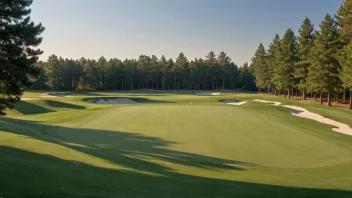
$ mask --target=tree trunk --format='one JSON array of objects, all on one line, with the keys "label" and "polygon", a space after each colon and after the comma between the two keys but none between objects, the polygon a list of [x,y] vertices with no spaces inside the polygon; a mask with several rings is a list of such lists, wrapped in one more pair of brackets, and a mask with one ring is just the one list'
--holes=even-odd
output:
[{"label": "tree trunk", "polygon": [[320,104],[323,104],[323,94],[321,90],[320,95]]},{"label": "tree trunk", "polygon": [[336,104],[339,104],[339,94],[336,94],[335,99],[336,97]]},{"label": "tree trunk", "polygon": [[346,103],[346,90],[343,91],[342,103]]},{"label": "tree trunk", "polygon": [[330,92],[328,92],[327,99],[327,105],[330,106],[331,106],[331,97]]},{"label": "tree trunk", "polygon": [[105,73],[103,71],[103,89],[105,92]]},{"label": "tree trunk", "polygon": [[303,98],[301,99],[306,100],[307,99],[306,96],[306,90],[304,89],[303,88],[302,93]]},{"label": "tree trunk", "polygon": [[350,91],[350,95],[349,106],[349,110],[352,110],[352,91]]},{"label": "tree trunk", "polygon": [[317,95],[318,94],[314,93],[314,101],[316,101]]},{"label": "tree trunk", "polygon": [[289,88],[288,91],[288,99],[291,99],[292,95],[291,97],[291,92]]}]

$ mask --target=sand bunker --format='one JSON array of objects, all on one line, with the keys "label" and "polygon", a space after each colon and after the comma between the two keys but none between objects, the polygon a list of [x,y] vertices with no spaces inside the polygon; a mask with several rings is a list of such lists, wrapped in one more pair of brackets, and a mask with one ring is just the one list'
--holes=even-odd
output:
[{"label": "sand bunker", "polygon": [[294,115],[300,117],[311,119],[325,124],[331,125],[336,127],[337,128],[332,128],[333,131],[345,134],[350,135],[352,136],[352,129],[346,124],[332,120],[333,119],[326,118],[318,114],[314,113],[311,112],[304,108],[296,106],[285,105],[281,105],[281,102],[277,102],[261,100],[254,100],[255,102],[259,102],[271,104],[282,107],[289,108],[293,116]]},{"label": "sand bunker", "polygon": [[45,98],[50,98],[65,97],[71,97],[70,95],[66,94],[63,92],[57,92],[55,93],[45,94],[41,94],[40,97]]},{"label": "sand bunker", "polygon": [[110,99],[106,98],[107,99],[91,99],[87,100],[88,103],[93,104],[107,104],[114,105],[131,104],[140,104],[140,103],[127,98],[115,98],[111,99],[110,97]]},{"label": "sand bunker", "polygon": [[277,106],[281,105],[281,102],[268,101],[257,99],[252,101],[258,102],[270,104],[272,104]]},{"label": "sand bunker", "polygon": [[28,101],[36,99],[39,99],[37,98],[21,98],[21,101]]},{"label": "sand bunker", "polygon": [[198,92],[200,93],[196,93],[196,95],[211,96],[218,96],[222,94],[219,92]]},{"label": "sand bunker", "polygon": [[220,101],[222,102],[229,105],[242,105],[246,103],[247,103],[247,101],[237,102],[239,101],[231,100],[224,100]]}]

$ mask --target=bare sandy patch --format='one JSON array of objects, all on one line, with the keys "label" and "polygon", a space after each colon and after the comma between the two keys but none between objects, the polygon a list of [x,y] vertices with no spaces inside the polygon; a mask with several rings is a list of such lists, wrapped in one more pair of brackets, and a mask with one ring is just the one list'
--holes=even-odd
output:
[{"label": "bare sandy patch", "polygon": [[196,95],[211,96],[218,96],[222,94],[219,92],[198,92],[200,93],[196,93]]},{"label": "bare sandy patch", "polygon": [[264,100],[257,99],[252,101],[264,103],[271,104],[278,106],[281,105],[281,102],[268,101]]},{"label": "bare sandy patch", "polygon": [[222,102],[229,105],[236,105],[237,106],[242,105],[246,103],[247,103],[247,101],[243,101],[239,102],[235,100],[224,100],[220,101]]},{"label": "bare sandy patch", "polygon": [[71,97],[70,95],[66,94],[63,92],[55,92],[57,93],[47,94],[41,94],[40,97],[45,98],[50,98],[65,97]]},{"label": "bare sandy patch", "polygon": [[88,103],[93,104],[107,104],[114,105],[131,104],[140,104],[140,103],[127,98],[117,98],[111,99],[105,98],[107,99],[91,99],[87,100]]},{"label": "bare sandy patch", "polygon": [[31,101],[29,100],[39,99],[37,98],[21,98],[22,101]]},{"label": "bare sandy patch", "polygon": [[327,118],[315,113],[313,113],[304,108],[296,106],[286,105],[281,105],[281,102],[277,102],[261,100],[253,100],[256,102],[260,102],[264,103],[271,104],[278,106],[284,107],[290,109],[290,112],[295,116],[311,119],[319,122],[322,123],[334,126],[337,128],[332,128],[333,131],[344,134],[352,136],[352,128],[351,128],[346,124]]}]

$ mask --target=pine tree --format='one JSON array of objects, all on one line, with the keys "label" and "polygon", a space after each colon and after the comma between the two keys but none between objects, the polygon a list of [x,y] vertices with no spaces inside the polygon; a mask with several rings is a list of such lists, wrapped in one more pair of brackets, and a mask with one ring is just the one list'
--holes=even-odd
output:
[{"label": "pine tree", "polygon": [[218,65],[216,57],[216,54],[212,51],[206,55],[206,59],[205,62],[210,71],[211,80],[212,84],[212,89],[216,89],[217,78],[219,73],[218,69]]},{"label": "pine tree", "polygon": [[252,59],[252,66],[254,70],[254,73],[256,85],[259,89],[260,92],[262,88],[266,88],[269,77],[268,68],[266,57],[266,51],[262,43],[261,43],[255,53],[253,58]]},{"label": "pine tree", "polygon": [[5,1],[0,1],[0,90],[1,94],[0,99],[0,113],[4,113],[4,109],[13,107],[12,103],[19,101],[23,92],[23,88],[31,85],[33,80],[39,75],[40,69],[33,65],[38,61],[38,55],[44,53],[39,49],[35,49],[32,47],[37,47],[42,41],[40,34],[44,31],[44,27],[40,24],[36,25],[30,21],[29,15],[31,11],[28,7],[32,4],[32,0],[20,0],[12,1],[9,0]]},{"label": "pine tree", "polygon": [[269,47],[267,55],[267,61],[269,78],[267,83],[271,88],[272,93],[274,93],[274,85],[275,87],[274,74],[275,69],[277,66],[277,57],[280,40],[280,37],[277,33]]},{"label": "pine tree", "polygon": [[218,58],[218,64],[220,68],[220,76],[222,80],[222,89],[226,88],[225,87],[225,83],[227,79],[228,80],[230,72],[230,66],[231,60],[227,55],[226,53],[222,51],[219,55]]},{"label": "pine tree", "polygon": [[342,37],[344,41],[348,43],[352,41],[352,0],[345,0],[344,2],[339,9],[337,14],[336,17],[338,25],[340,26],[339,31],[340,36]]},{"label": "pine tree", "polygon": [[339,53],[338,58],[340,65],[341,63],[341,68],[339,74],[339,76],[343,84],[342,85],[344,88],[349,90],[350,92],[349,109],[352,110],[352,42],[351,42],[342,50]]},{"label": "pine tree", "polygon": [[63,69],[59,59],[56,55],[50,55],[46,63],[45,70],[48,77],[47,85],[53,90],[58,90],[62,87],[59,85],[63,84],[63,79],[62,77],[64,76],[62,72]]},{"label": "pine tree", "polygon": [[107,61],[103,56],[99,58],[97,63],[98,65],[98,71],[101,75],[101,77],[102,89],[104,90],[106,89],[105,84],[106,73],[107,65]]},{"label": "pine tree", "polygon": [[287,90],[288,94],[289,99],[290,98],[292,89],[293,89],[295,85],[294,76],[294,72],[293,68],[295,63],[297,60],[297,43],[296,38],[293,31],[289,28],[284,35],[281,41],[278,49],[277,60],[277,65],[274,70],[274,80],[276,84],[277,87],[281,90]]},{"label": "pine tree", "polygon": [[309,58],[310,49],[313,47],[314,43],[315,36],[314,31],[314,27],[309,18],[306,18],[301,26],[299,30],[297,55],[299,60],[294,66],[294,76],[298,81],[297,87],[301,90],[302,90],[302,99],[306,100],[306,93],[307,85],[306,81],[308,73],[308,69],[310,66]]},{"label": "pine tree", "polygon": [[[189,63],[186,57],[183,53],[180,53],[178,57],[175,62],[174,67],[176,71],[175,80],[177,84],[177,89],[180,89],[180,86],[181,84],[184,85],[184,79],[188,69],[188,65]],[[184,87],[183,87],[184,89],[186,88]]]},{"label": "pine tree", "polygon": [[[352,0],[345,0],[338,11],[338,12],[336,16],[337,22],[340,27],[338,30],[341,37],[344,42],[345,46],[340,52],[338,58],[341,68],[339,71],[339,76],[343,84],[342,83],[343,88],[348,89],[350,92],[350,98],[349,109],[352,109],[352,60],[351,62],[352,56]],[[346,93],[345,89],[343,93]]]},{"label": "pine tree", "polygon": [[337,25],[333,18],[327,13],[324,20],[320,25],[320,31],[316,32],[316,38],[314,42],[314,46],[312,47],[311,52],[309,56],[309,60],[311,64],[308,75],[307,80],[311,89],[316,90],[320,92],[320,101],[322,104],[322,94],[327,92],[328,96],[328,104],[330,107],[331,103],[330,97],[336,87],[339,83],[338,73],[338,69],[339,65],[336,56],[338,50],[339,40],[339,36],[337,30]]}]

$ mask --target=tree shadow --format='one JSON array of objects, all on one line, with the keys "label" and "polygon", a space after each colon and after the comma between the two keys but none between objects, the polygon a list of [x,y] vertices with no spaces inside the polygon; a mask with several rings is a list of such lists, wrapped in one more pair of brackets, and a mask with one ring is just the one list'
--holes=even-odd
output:
[{"label": "tree shadow", "polygon": [[39,105],[37,105],[33,103],[24,101],[21,101],[15,104],[15,110],[23,114],[27,115],[40,114],[52,112],[56,112],[55,111]]},{"label": "tree shadow", "polygon": [[44,101],[47,105],[57,108],[63,108],[74,109],[81,110],[86,108],[83,106],[67,103],[51,100],[46,100]]},{"label": "tree shadow", "polygon": [[149,103],[153,104],[160,103],[168,103],[168,104],[172,103],[176,103],[177,102],[162,100],[155,100],[146,98],[136,97],[129,97],[131,98],[127,97],[89,97],[91,98],[86,98],[82,99],[82,101],[86,101],[87,102],[89,100],[97,100],[101,99],[105,100],[114,99],[124,98],[125,99],[127,98],[139,103]]},{"label": "tree shadow", "polygon": [[[73,197],[290,197],[350,197],[352,192],[344,191],[288,187],[242,182],[238,182],[181,174],[169,167],[153,161],[157,160],[174,164],[205,169],[244,171],[250,166],[259,166],[254,164],[178,151],[169,148],[178,142],[169,142],[161,138],[146,136],[136,133],[91,129],[62,127],[35,122],[6,118],[0,118],[0,129],[5,132],[17,134],[47,142],[103,159],[114,164],[129,168],[131,170],[120,170],[98,167],[83,162],[65,160],[49,155],[40,154],[5,146],[0,146],[0,173],[1,177],[0,184],[0,196],[22,196]],[[144,174],[134,171],[147,172],[153,174]]]},{"label": "tree shadow", "polygon": [[175,103],[177,102],[162,100],[157,100],[145,98],[141,98],[139,97],[137,98],[130,98],[133,100],[137,102],[144,103]]}]

